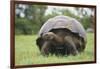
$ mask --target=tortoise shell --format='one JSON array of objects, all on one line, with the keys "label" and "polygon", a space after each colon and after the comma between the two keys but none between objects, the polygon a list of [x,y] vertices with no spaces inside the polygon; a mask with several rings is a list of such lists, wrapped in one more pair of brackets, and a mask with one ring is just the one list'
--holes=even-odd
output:
[{"label": "tortoise shell", "polygon": [[61,16],[56,16],[47,20],[41,28],[39,32],[39,36],[40,38],[42,34],[43,35],[49,32],[50,30],[55,29],[64,28],[68,29],[72,32],[74,33],[78,33],[80,37],[82,37],[86,42],[86,33],[83,27],[79,21],[78,21],[74,18],[72,18],[67,16],[59,15]]}]

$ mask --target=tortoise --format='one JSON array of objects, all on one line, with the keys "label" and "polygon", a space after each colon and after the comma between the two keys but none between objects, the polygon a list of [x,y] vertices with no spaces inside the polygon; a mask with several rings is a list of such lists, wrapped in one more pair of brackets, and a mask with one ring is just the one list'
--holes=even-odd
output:
[{"label": "tortoise", "polygon": [[79,21],[74,18],[68,16],[60,15],[58,16],[56,16],[47,20],[43,25],[40,30],[38,34],[38,39],[37,37],[36,43],[39,48],[40,52],[44,55],[54,54],[57,55],[77,55],[79,53],[83,52],[85,49],[87,40],[86,35],[85,29],[84,28]]}]

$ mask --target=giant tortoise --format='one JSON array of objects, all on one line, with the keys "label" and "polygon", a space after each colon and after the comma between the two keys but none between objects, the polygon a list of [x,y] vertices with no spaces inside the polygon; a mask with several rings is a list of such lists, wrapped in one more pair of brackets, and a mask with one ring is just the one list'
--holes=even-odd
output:
[{"label": "giant tortoise", "polygon": [[36,43],[40,51],[43,55],[55,54],[56,55],[77,55],[79,53],[83,52],[86,46],[86,42],[87,38],[86,39],[86,34],[85,30],[79,21],[78,21],[74,18],[67,16],[59,15],[61,16],[56,16],[47,20],[41,28],[39,32],[38,37],[36,41]]}]

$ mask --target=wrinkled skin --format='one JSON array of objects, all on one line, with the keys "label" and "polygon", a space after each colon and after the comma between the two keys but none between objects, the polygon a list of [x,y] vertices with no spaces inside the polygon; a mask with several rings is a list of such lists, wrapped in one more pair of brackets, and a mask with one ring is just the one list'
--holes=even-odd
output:
[{"label": "wrinkled skin", "polygon": [[45,55],[53,54],[58,55],[76,55],[81,52],[84,51],[85,47],[85,42],[83,38],[79,36],[79,34],[71,32],[70,30],[66,29],[62,28],[64,29],[58,28],[60,29],[53,29],[49,31],[49,32],[44,35],[40,35],[42,36],[40,37],[36,40],[36,42],[42,54]]}]

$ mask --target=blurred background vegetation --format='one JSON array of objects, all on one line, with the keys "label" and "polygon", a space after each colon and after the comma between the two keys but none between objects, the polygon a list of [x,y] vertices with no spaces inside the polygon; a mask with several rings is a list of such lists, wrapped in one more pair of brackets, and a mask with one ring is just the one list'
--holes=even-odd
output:
[{"label": "blurred background vegetation", "polygon": [[69,7],[65,6],[67,7],[55,6],[39,5],[34,5],[20,4],[16,4],[16,5],[15,9],[16,7],[15,14],[16,14],[15,19],[15,34],[18,35],[22,34],[27,35],[37,34],[42,25],[50,18],[58,15],[63,15],[72,17],[78,20],[83,25],[87,32],[94,32],[94,22],[95,24],[94,19],[94,9],[92,8],[74,7]]}]

